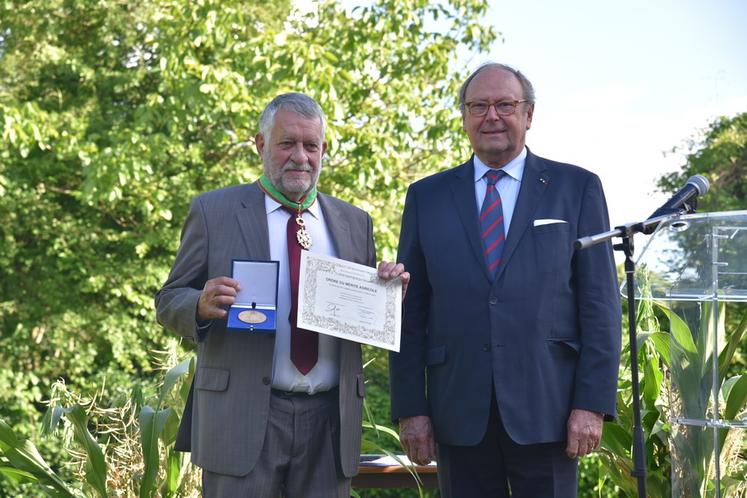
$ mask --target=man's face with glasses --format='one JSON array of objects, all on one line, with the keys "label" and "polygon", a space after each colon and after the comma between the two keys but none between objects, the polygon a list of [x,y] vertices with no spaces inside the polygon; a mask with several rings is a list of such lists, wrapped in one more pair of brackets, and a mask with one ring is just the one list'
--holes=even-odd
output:
[{"label": "man's face with glasses", "polygon": [[517,78],[506,70],[496,68],[486,70],[475,76],[468,86],[465,96],[465,109],[463,115],[463,127],[468,136],[475,154],[486,164],[493,167],[502,167],[518,155],[525,144],[526,131],[530,128],[534,106],[524,99],[522,86]]}]

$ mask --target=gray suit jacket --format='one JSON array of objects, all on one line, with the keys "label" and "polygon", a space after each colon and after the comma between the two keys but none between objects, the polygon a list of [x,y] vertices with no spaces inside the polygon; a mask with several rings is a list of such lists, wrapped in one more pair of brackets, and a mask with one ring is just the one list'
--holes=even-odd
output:
[{"label": "gray suit jacket", "polygon": [[[255,184],[230,187],[202,194],[194,199],[182,232],[181,244],[168,279],[156,296],[157,320],[164,326],[196,341],[198,348],[191,417],[184,416],[182,423],[190,424],[191,439],[192,462],[207,470],[225,475],[244,476],[254,468],[263,444],[268,417],[274,345],[274,335],[259,333],[227,333],[225,320],[215,320],[207,330],[198,330],[195,316],[198,299],[205,282],[212,278],[231,275],[232,259],[270,260],[270,253],[267,221],[263,192]],[[359,462],[364,385],[360,344],[342,340],[340,356],[340,405],[339,463],[345,477],[355,475]],[[339,258],[374,267],[376,260],[371,218],[366,212],[334,198],[319,193],[318,198]]]}]

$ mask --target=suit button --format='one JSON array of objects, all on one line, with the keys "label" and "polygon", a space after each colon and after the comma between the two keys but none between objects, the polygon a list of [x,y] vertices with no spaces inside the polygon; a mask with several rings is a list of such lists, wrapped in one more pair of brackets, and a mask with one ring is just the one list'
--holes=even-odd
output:
[{"label": "suit button", "polygon": [[262,379],[262,383],[265,385],[270,385],[271,383],[271,379],[268,377],[263,377]]},{"label": "suit button", "polygon": [[497,304],[497,298],[493,297],[491,299],[490,297],[489,303],[490,305],[494,305]]},{"label": "suit button", "polygon": [[491,351],[489,350],[491,349],[489,344],[484,344],[482,348],[483,351],[487,352]]}]

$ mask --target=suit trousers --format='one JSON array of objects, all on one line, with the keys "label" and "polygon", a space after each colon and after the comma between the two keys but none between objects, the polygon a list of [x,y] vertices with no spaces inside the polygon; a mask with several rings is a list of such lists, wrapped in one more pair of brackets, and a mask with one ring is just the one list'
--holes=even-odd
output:
[{"label": "suit trousers", "polygon": [[351,479],[344,477],[339,465],[339,391],[335,389],[328,392],[311,395],[296,393],[273,392],[270,398],[270,409],[265,439],[258,462],[248,475],[241,477],[223,475],[203,470],[203,498],[350,498]]},{"label": "suit trousers", "polygon": [[577,459],[569,459],[565,453],[566,443],[555,443],[520,445],[513,441],[506,432],[502,423],[494,394],[493,393],[487,430],[482,440],[475,446],[438,445],[438,477],[442,498],[575,498],[577,491]]}]

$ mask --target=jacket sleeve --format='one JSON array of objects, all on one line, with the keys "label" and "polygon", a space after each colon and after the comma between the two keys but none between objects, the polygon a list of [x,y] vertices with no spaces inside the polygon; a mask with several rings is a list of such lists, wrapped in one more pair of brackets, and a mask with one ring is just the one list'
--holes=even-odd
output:
[{"label": "jacket sleeve", "polygon": [[[573,280],[576,294],[582,346],[576,371],[573,407],[603,413],[606,419],[614,418],[621,343],[621,310],[615,264],[611,243],[607,242],[577,251],[573,258]],[[591,235],[609,230],[609,222],[606,202],[599,178],[591,174],[583,193],[579,217],[578,233],[580,237]]]},{"label": "jacket sleeve", "polygon": [[182,230],[180,246],[170,273],[166,281],[155,297],[156,315],[157,321],[165,327],[185,337],[198,341],[205,329],[198,326],[196,314],[198,300],[206,279],[207,270],[208,228],[201,200],[199,196],[192,201],[188,215]]},{"label": "jacket sleeve", "polygon": [[371,267],[376,267],[377,262],[375,242],[373,234],[373,222],[371,217],[366,212],[367,230],[367,265]]},{"label": "jacket sleeve", "polygon": [[395,423],[401,418],[419,415],[429,415],[426,393],[425,372],[426,326],[429,310],[431,291],[428,278],[425,259],[420,245],[419,236],[418,209],[415,191],[412,186],[408,190],[404,209],[399,243],[398,260],[412,276],[403,305],[403,316],[400,353],[390,353],[390,375],[391,417]]}]

